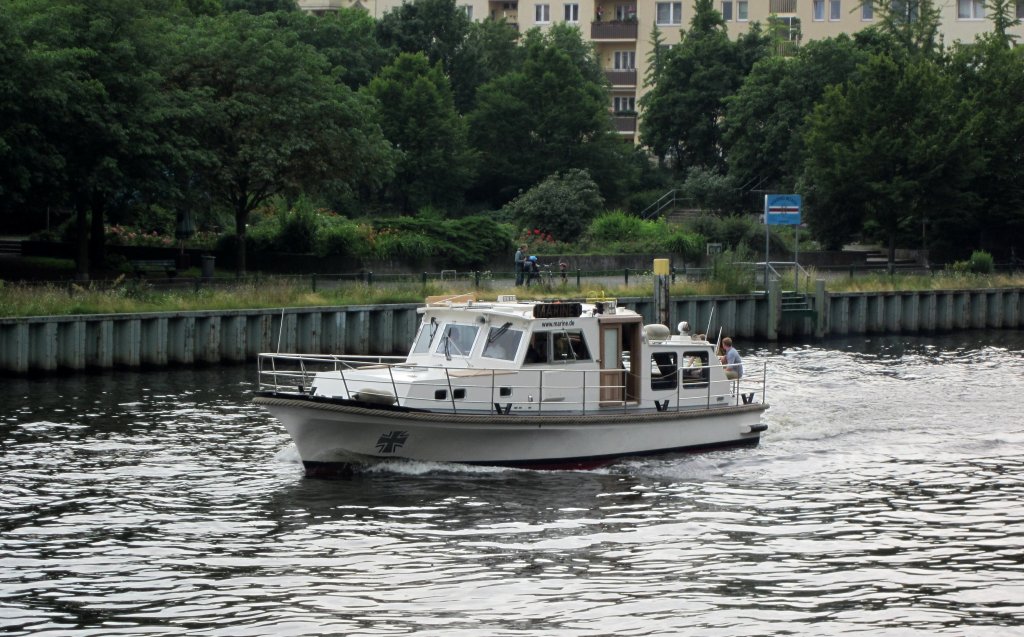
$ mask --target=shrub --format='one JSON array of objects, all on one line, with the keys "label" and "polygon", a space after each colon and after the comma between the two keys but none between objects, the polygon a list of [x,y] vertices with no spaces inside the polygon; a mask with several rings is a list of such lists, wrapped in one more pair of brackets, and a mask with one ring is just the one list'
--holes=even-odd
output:
[{"label": "shrub", "polygon": [[322,257],[331,256],[345,256],[364,257],[369,256],[369,241],[370,227],[358,224],[344,217],[335,216],[322,219],[318,228],[313,248],[315,254]]},{"label": "shrub", "polygon": [[617,210],[600,214],[591,224],[587,232],[588,239],[600,243],[607,243],[640,238],[643,233],[643,222],[639,217]]},{"label": "shrub", "polygon": [[278,213],[278,225],[273,244],[277,251],[289,253],[307,253],[313,251],[317,229],[317,214],[309,200],[301,196],[290,210],[283,210]]},{"label": "shrub", "polygon": [[970,265],[970,271],[979,274],[991,274],[994,270],[994,260],[992,255],[985,251],[974,251],[971,256],[969,261]]},{"label": "shrub", "polygon": [[755,270],[746,263],[752,260],[749,251],[745,248],[741,247],[735,250],[728,250],[715,256],[713,263],[712,279],[721,285],[722,292],[728,294],[738,294],[750,292],[754,288],[755,282]]},{"label": "shrub", "polygon": [[562,241],[577,240],[590,222],[602,207],[604,202],[597,185],[586,170],[571,169],[561,173],[553,174],[505,206],[522,228],[536,228]]},{"label": "shrub", "polygon": [[664,242],[666,250],[676,255],[680,255],[684,261],[696,261],[700,260],[705,250],[705,238],[701,235],[684,231],[680,229],[673,231],[665,237]]}]

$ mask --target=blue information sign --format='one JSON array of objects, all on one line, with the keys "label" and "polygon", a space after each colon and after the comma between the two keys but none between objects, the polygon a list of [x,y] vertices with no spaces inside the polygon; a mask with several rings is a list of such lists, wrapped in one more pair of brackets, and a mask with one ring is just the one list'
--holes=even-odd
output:
[{"label": "blue information sign", "polygon": [[799,225],[801,221],[801,196],[794,194],[765,195],[765,225]]}]

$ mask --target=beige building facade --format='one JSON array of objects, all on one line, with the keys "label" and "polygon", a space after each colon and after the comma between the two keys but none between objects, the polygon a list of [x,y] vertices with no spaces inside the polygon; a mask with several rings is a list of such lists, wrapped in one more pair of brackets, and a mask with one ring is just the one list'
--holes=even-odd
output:
[{"label": "beige building facade", "polygon": [[[585,38],[592,42],[611,86],[609,107],[619,132],[625,139],[637,139],[637,104],[644,91],[643,80],[652,47],[651,34],[656,24],[666,45],[677,44],[693,16],[693,0],[455,0],[472,20],[501,19],[516,25],[521,32],[536,27],[544,29],[560,21],[578,27]],[[799,43],[855,32],[878,22],[878,16],[858,0],[715,0],[715,6],[725,19],[730,37],[745,33],[755,21],[766,27],[770,15],[788,25],[784,38],[794,45],[782,44],[783,49],[794,48]],[[941,13],[941,36],[947,44],[973,41],[978,35],[992,30],[992,21],[987,17],[983,0],[937,0]],[[402,0],[298,0],[302,9],[316,13],[355,7],[363,8],[376,18],[401,4]],[[1024,0],[1015,0],[1015,16],[1024,20]],[[1016,26],[1011,32],[1024,42],[1024,26]]]}]

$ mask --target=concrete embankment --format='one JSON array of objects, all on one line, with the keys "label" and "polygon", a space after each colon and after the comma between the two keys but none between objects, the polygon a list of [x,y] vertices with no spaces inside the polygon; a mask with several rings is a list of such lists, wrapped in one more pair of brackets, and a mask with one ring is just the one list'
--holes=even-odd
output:
[{"label": "concrete embankment", "polygon": [[[417,328],[417,304],[392,305],[39,317],[0,319],[0,372],[8,374],[44,373],[95,368],[136,368],[251,361],[261,352],[352,354],[405,354]],[[1021,288],[911,292],[827,293],[820,282],[815,293],[804,296],[781,294],[777,288],[766,294],[674,298],[671,302],[671,322],[688,321],[695,332],[722,333],[750,340],[786,340],[873,333],[926,333],[965,329],[1018,329],[1024,322]],[[651,323],[656,313],[652,299],[622,298],[618,304],[640,312]]]}]

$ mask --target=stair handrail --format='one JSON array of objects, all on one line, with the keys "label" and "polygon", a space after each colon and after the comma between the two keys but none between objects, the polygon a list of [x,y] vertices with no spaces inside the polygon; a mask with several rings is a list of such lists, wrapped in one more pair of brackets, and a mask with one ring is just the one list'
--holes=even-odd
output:
[{"label": "stair handrail", "polygon": [[658,217],[666,207],[675,206],[678,189],[671,189],[646,208],[640,213],[640,217],[645,220]]}]

